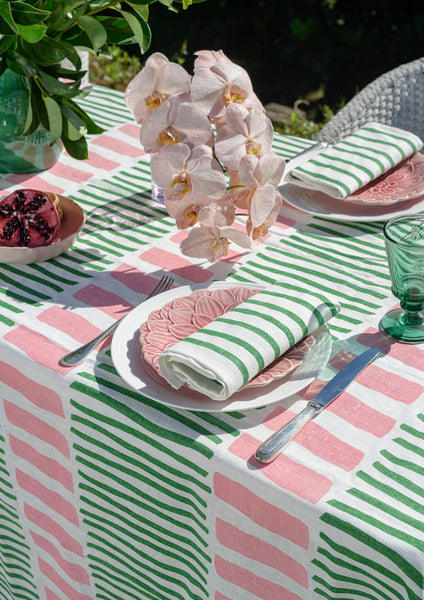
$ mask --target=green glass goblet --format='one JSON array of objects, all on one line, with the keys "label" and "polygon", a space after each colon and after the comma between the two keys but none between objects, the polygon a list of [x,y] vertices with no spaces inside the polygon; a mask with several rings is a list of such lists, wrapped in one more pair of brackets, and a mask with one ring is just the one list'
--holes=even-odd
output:
[{"label": "green glass goblet", "polygon": [[415,343],[424,342],[424,215],[413,214],[392,218],[384,226],[383,231],[392,285],[392,292],[400,301],[400,308],[389,311],[381,320],[382,329],[391,337],[404,342]]}]

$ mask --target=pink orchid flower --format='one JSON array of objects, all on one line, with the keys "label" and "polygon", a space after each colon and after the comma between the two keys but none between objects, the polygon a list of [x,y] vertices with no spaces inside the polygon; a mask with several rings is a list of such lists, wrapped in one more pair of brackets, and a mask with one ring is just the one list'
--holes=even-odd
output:
[{"label": "pink orchid flower", "polygon": [[275,219],[274,214],[281,203],[280,196],[276,190],[284,171],[285,161],[275,154],[271,153],[259,158],[252,155],[246,155],[241,159],[238,173],[234,173],[230,179],[230,193],[237,207],[248,211],[250,229],[261,228],[265,223],[268,229],[271,219]]},{"label": "pink orchid flower", "polygon": [[209,143],[212,133],[211,125],[206,115],[195,105],[191,102],[188,94],[181,94],[167,99],[153,112],[145,119],[140,134],[140,141],[146,152],[155,153],[165,146],[182,142],[187,144],[191,148]]},{"label": "pink orchid flower", "polygon": [[252,242],[248,235],[238,230],[226,225],[226,221],[221,212],[214,207],[208,206],[201,209],[198,215],[200,227],[196,227],[191,229],[186,239],[182,241],[180,248],[182,253],[188,256],[199,258],[204,258],[210,262],[214,262],[223,256],[227,256],[230,243],[233,242],[243,248],[251,248]]},{"label": "pink orchid flower", "polygon": [[218,160],[228,168],[237,170],[240,162],[243,156],[251,154],[260,157],[271,152],[273,136],[273,126],[271,120],[263,113],[256,109],[249,111],[243,106],[238,104],[234,104],[229,106],[226,112],[227,124],[220,128],[217,133],[215,145],[215,150]]},{"label": "pink orchid flower", "polygon": [[211,148],[207,146],[197,146],[192,151],[186,143],[177,143],[166,147],[151,158],[151,166],[152,178],[156,184],[165,190],[165,201],[174,202],[181,200],[183,196],[189,196],[191,202],[195,205],[204,205],[221,198],[226,190],[227,184],[225,176],[219,164],[213,156]]},{"label": "pink orchid flower", "polygon": [[234,63],[221,51],[200,51],[195,53],[198,57],[195,62],[191,90],[192,98],[210,118],[222,117],[227,107],[233,103],[240,103],[246,105],[249,109],[256,108],[260,110],[265,110],[254,93],[250,78],[244,69]]},{"label": "pink orchid flower", "polygon": [[168,58],[158,52],[151,55],[147,60],[144,67],[133,79],[128,85],[125,94],[125,101],[128,108],[134,116],[137,123],[141,123],[170,96],[185,93],[189,93],[191,84],[191,77],[181,66],[175,63],[169,62]]},{"label": "pink orchid flower", "polygon": [[282,198],[278,191],[275,191],[275,203],[273,208],[266,218],[263,223],[258,226],[254,227],[250,218],[247,219],[246,226],[246,231],[252,242],[255,245],[262,243],[268,235],[269,228],[273,225],[277,218],[279,213],[282,202]]}]

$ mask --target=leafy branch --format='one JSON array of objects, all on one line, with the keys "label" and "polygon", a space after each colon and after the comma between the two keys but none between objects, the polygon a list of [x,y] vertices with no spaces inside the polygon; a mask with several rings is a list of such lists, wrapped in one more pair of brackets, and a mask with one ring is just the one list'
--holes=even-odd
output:
[{"label": "leafy branch", "polygon": [[[71,156],[78,159],[88,158],[86,135],[99,133],[103,131],[76,102],[87,93],[79,88],[86,71],[81,70],[81,61],[78,51],[87,51],[92,54],[111,56],[109,46],[137,44],[143,54],[147,51],[151,42],[151,31],[148,24],[150,5],[157,2],[176,12],[175,2],[185,9],[190,5],[204,0],[1,0],[0,5],[0,77],[7,68],[24,79],[29,91],[29,100],[27,118],[23,135],[30,135],[41,125],[50,132],[50,143],[54,144],[60,139]],[[60,64],[67,58],[75,68],[69,70]]]}]

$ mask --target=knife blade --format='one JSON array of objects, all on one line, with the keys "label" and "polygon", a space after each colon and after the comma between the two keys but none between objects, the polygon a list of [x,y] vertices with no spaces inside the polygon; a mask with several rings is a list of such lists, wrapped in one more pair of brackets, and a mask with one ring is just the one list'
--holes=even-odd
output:
[{"label": "knife blade", "polygon": [[283,451],[292,439],[300,430],[305,424],[317,415],[337,398],[359,374],[375,357],[379,353],[379,349],[374,348],[366,350],[355,358],[330,380],[318,394],[308,404],[301,412],[273,434],[258,447],[255,456],[256,460],[262,463],[270,462],[275,459],[278,454]]}]

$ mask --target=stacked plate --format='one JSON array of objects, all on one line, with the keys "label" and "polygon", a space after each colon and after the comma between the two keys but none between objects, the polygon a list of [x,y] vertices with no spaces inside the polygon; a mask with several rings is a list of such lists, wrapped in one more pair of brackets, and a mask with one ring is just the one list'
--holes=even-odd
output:
[{"label": "stacked plate", "polygon": [[286,202],[294,207],[310,214],[335,220],[352,221],[382,221],[398,215],[419,212],[424,209],[424,155],[416,153],[392,169],[344,199],[337,199],[318,191],[310,190],[294,184],[282,183],[279,187],[279,191]]}]

